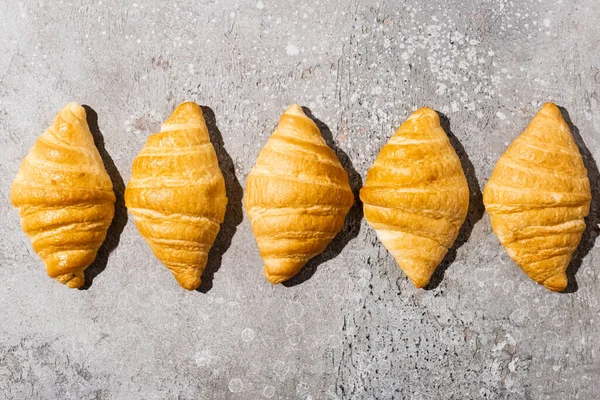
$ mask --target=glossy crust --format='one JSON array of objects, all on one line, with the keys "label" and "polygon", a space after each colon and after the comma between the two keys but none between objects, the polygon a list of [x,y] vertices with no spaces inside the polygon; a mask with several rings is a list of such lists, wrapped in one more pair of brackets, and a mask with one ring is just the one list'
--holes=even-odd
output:
[{"label": "glossy crust", "polygon": [[484,190],[484,203],[490,216],[493,229],[509,255],[527,274],[530,278],[554,291],[563,291],[567,285],[566,269],[585,229],[584,217],[588,215],[591,201],[590,182],[578,148],[557,106],[547,102],[533,119],[527,128],[508,148],[496,164],[494,171]]},{"label": "glossy crust", "polygon": [[261,151],[247,181],[244,202],[264,264],[264,276],[275,285],[296,275],[309,259],[322,252],[337,233],[342,229],[346,215],[355,201],[348,180],[348,176],[333,150],[327,146],[316,124],[306,116],[299,105],[292,105],[283,113],[278,126]]},{"label": "glossy crust", "polygon": [[68,103],[57,115],[52,126],[39,137],[23,161],[12,185],[10,197],[12,203],[19,211],[23,230],[31,241],[33,248],[43,261],[49,276],[71,288],[80,288],[84,283],[84,271],[93,261],[105,237],[114,214],[115,197],[110,178],[106,171],[87,124],[85,110],[78,103]]},{"label": "glossy crust", "polygon": [[135,221],[139,231],[146,240],[157,258],[169,269],[182,287],[188,290],[195,290],[201,284],[201,276],[206,266],[208,255],[223,222],[227,203],[225,184],[214,148],[211,142],[201,108],[196,103],[189,102],[179,105],[161,128],[161,132],[150,136],[144,147],[133,162],[132,175],[125,192],[125,202]]},{"label": "glossy crust", "polygon": [[360,193],[364,206],[365,217],[370,226],[374,228],[379,238],[415,286],[419,288],[426,286],[435,270],[453,244],[467,214],[469,203],[469,188],[459,159],[440,123],[437,113],[429,108],[421,108],[412,114],[382,149],[368,173],[365,184]]}]

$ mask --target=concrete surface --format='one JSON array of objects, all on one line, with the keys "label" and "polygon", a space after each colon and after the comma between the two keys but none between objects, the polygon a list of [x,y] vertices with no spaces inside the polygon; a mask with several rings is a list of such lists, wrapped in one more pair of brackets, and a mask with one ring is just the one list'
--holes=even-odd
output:
[{"label": "concrete surface", "polygon": [[[552,1],[499,0],[317,1],[263,0],[213,1],[14,1],[0,0],[0,237],[0,399],[598,399],[600,395],[600,299],[598,222],[599,176],[594,159],[600,160],[600,5],[596,0]],[[413,289],[355,208],[342,235],[289,286],[270,286],[263,277],[261,261],[241,205],[242,188],[254,160],[285,108],[295,101],[310,109],[359,187],[378,150],[413,109],[426,104],[445,114],[471,184],[473,205],[465,229],[428,290]],[[566,294],[555,294],[531,282],[506,256],[483,213],[480,192],[498,158],[546,99],[565,107],[577,129],[594,189],[594,214],[571,270],[575,283]],[[147,138],[180,102],[191,99],[204,106],[228,184],[231,205],[201,291],[186,293],[152,255],[122,206],[122,191],[131,174],[131,162]],[[20,228],[17,214],[8,203],[9,186],[23,157],[60,108],[70,100],[91,106],[91,125],[119,196],[117,219],[88,279],[93,281],[85,291],[70,290],[50,280]]]}]

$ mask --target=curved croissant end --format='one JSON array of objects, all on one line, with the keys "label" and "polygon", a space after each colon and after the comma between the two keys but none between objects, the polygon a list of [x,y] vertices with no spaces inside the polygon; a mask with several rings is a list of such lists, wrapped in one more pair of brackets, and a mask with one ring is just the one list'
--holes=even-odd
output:
[{"label": "curved croissant end", "polygon": [[84,271],[93,261],[104,239],[114,214],[115,197],[110,178],[105,169],[87,124],[85,109],[76,103],[68,103],[57,115],[51,127],[40,136],[22,163],[11,188],[11,202],[18,209],[21,219],[22,228],[31,241],[34,249],[45,264],[49,276],[71,288],[80,288],[84,283]]},{"label": "curved croissant end", "polygon": [[180,285],[187,290],[193,290],[199,287],[208,257],[208,253],[214,242],[224,219],[227,202],[224,178],[219,168],[217,156],[211,142],[201,109],[196,103],[188,102],[178,106],[163,125],[160,132],[149,137],[144,147],[134,160],[131,179],[125,191],[125,202],[135,221],[140,234],[145,238],[155,255],[173,274]]},{"label": "curved croissant end", "polygon": [[268,281],[275,284],[285,281],[296,275],[309,259],[322,252],[337,233],[342,229],[346,215],[354,201],[347,174],[332,149],[328,147],[317,126],[302,110],[300,106],[294,104],[284,112],[277,127],[261,151],[247,181],[244,202],[264,265],[264,274]]},{"label": "curved croissant end", "polygon": [[368,172],[365,184],[360,193],[366,220],[375,230],[379,238],[414,285],[419,289],[426,286],[435,270],[453,244],[466,217],[469,204],[469,188],[459,159],[442,127],[437,113],[429,108],[421,108],[413,113],[382,149]]},{"label": "curved croissant end", "polygon": [[498,161],[493,173],[484,190],[483,200],[490,217],[493,230],[510,256],[530,278],[554,291],[563,291],[567,285],[566,269],[585,229],[584,217],[588,215],[591,201],[590,181],[579,150],[557,106],[547,102],[532,120],[524,132],[517,137]]}]

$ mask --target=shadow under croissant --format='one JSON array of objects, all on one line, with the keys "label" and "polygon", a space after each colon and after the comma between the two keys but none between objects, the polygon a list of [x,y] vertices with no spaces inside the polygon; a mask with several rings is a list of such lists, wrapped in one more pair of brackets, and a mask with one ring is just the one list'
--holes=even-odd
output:
[{"label": "shadow under croissant", "polygon": [[228,201],[225,214],[224,221],[221,225],[220,230],[208,256],[207,265],[202,275],[202,281],[200,287],[196,290],[202,293],[207,293],[212,287],[214,275],[221,267],[223,255],[230,246],[238,225],[242,222],[243,218],[242,204],[243,190],[235,174],[235,167],[232,159],[225,148],[222,136],[217,126],[214,112],[209,107],[201,106],[207,126],[211,142],[217,155],[219,166],[224,176]]},{"label": "shadow under croissant", "polygon": [[600,183],[600,174],[596,163],[591,153],[585,144],[579,132],[579,130],[572,122],[567,111],[563,107],[559,107],[562,115],[570,129],[573,137],[580,151],[585,166],[588,172],[588,177],[590,181],[592,196],[589,215],[585,218],[586,226],[580,243],[573,256],[570,264],[567,270],[568,284],[563,293],[573,293],[577,291],[578,287],[575,276],[582,264],[584,258],[591,250],[594,246],[595,241],[600,233],[600,229],[598,225],[600,222],[600,189],[597,184]]},{"label": "shadow under croissant", "polygon": [[100,274],[106,267],[109,255],[117,246],[120,240],[120,236],[128,220],[127,211],[124,200],[124,195],[125,185],[121,176],[114,162],[106,150],[104,143],[104,138],[98,126],[98,117],[96,112],[89,106],[83,105],[86,112],[88,125],[94,139],[95,144],[101,157],[105,168],[112,182],[114,192],[116,197],[114,217],[108,229],[106,238],[98,251],[96,258],[92,264],[85,271],[85,281],[84,285],[81,289],[86,290],[91,287],[96,276]]},{"label": "shadow under croissant", "polygon": [[299,273],[290,279],[281,284],[287,287],[293,287],[306,281],[312,277],[316,271],[317,267],[323,263],[338,256],[349,241],[358,236],[363,215],[363,209],[359,197],[359,191],[362,186],[362,179],[359,173],[355,169],[350,159],[346,153],[336,145],[331,131],[327,125],[315,117],[308,108],[302,107],[305,114],[315,122],[328,146],[334,150],[343,167],[347,173],[349,178],[349,182],[355,199],[355,203],[351,208],[346,216],[344,225],[341,231],[336,235],[323,252],[309,260]]},{"label": "shadow under croissant", "polygon": [[450,123],[448,117],[439,111],[436,111],[440,118],[440,122],[459,158],[469,187],[469,206],[466,218],[460,229],[456,240],[432,276],[425,290],[431,290],[437,288],[443,280],[444,275],[446,271],[455,260],[458,249],[467,242],[476,223],[483,217],[485,209],[483,204],[482,193],[476,176],[474,167],[461,143],[451,131]]}]

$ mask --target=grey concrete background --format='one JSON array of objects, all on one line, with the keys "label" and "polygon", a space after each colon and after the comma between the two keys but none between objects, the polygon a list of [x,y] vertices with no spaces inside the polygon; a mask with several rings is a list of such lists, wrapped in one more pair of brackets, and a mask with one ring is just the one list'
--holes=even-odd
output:
[{"label": "grey concrete background", "polygon": [[[594,160],[600,160],[600,4],[595,0],[526,0],[292,1],[288,0],[188,1],[15,1],[1,0],[0,5],[0,329],[0,399],[8,399],[498,399],[598,399],[600,395],[600,300],[598,223],[599,177]],[[342,235],[289,286],[272,286],[263,278],[261,261],[240,202],[246,176],[284,109],[294,101],[310,109],[352,176],[357,188],[380,148],[413,109],[428,105],[445,114],[471,184],[473,206],[460,238],[426,291],[412,287],[355,208]],[[594,189],[593,216],[571,269],[575,283],[566,294],[555,294],[531,282],[506,256],[482,210],[480,189],[489,177],[497,159],[547,99],[563,106],[576,126]],[[71,290],[49,279],[21,229],[16,211],[9,204],[9,188],[20,163],[38,136],[50,125],[56,112],[70,100],[86,104],[97,114],[96,138],[120,198],[115,225],[87,279],[94,279],[86,290]],[[153,256],[123,208],[121,190],[130,177],[132,159],[178,103],[191,99],[204,106],[228,184],[231,205],[200,292],[185,292]]]}]

